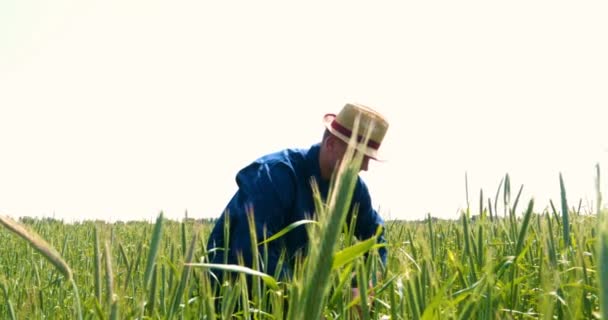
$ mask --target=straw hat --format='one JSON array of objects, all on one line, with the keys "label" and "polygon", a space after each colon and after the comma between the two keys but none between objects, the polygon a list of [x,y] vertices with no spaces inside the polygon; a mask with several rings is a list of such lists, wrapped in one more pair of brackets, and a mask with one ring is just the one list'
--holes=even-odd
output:
[{"label": "straw hat", "polygon": [[367,106],[354,103],[347,103],[338,114],[326,114],[323,119],[324,124],[329,131],[344,142],[348,143],[352,134],[356,117],[360,115],[357,141],[362,142],[371,128],[369,139],[367,145],[361,143],[357,144],[357,149],[374,160],[378,160],[378,150],[385,135],[388,129],[388,123],[385,118],[381,114]]}]

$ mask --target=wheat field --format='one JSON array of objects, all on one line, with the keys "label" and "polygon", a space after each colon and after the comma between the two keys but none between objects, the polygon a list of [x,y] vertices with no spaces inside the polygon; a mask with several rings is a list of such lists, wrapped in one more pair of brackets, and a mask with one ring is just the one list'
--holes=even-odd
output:
[{"label": "wheat field", "polygon": [[[381,265],[377,252],[379,247],[374,238],[363,242],[354,239],[345,217],[357,170],[356,157],[345,163],[325,205],[318,199],[318,219],[286,227],[285,233],[297,227],[307,228],[312,238],[308,257],[296,266],[293,278],[287,281],[264,272],[265,246],[271,239],[256,239],[257,259],[252,267],[212,265],[207,262],[206,243],[213,221],[185,217],[182,221],[167,220],[160,212],[156,221],[120,222],[89,221],[66,223],[60,220],[23,218],[16,220],[1,215],[0,245],[0,317],[5,319],[376,319],[608,319],[608,227],[602,210],[583,212],[567,203],[565,185],[560,177],[562,197],[544,209],[536,207],[533,200],[524,204],[519,203],[521,190],[512,196],[508,174],[502,181],[494,197],[479,196],[479,205],[462,211],[459,219],[443,220],[430,216],[420,221],[387,221],[384,232],[387,239],[388,260],[386,266]],[[218,283],[212,272],[232,272],[238,275],[233,283]],[[350,290],[352,278],[371,286],[360,286],[360,297],[354,299]],[[598,165],[597,170],[597,203],[601,203]]]}]

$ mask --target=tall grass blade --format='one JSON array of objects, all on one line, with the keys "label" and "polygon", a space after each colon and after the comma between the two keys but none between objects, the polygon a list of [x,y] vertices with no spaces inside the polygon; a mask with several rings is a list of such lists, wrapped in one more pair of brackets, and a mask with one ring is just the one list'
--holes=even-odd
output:
[{"label": "tall grass blade", "polygon": [[467,211],[470,207],[469,196],[468,179],[468,174],[465,170],[465,195],[466,197]]},{"label": "tall grass blade", "polygon": [[110,305],[114,299],[114,293],[113,288],[114,280],[113,282],[112,264],[109,246],[109,245],[106,241],[105,246],[104,255],[106,266],[105,264],[106,270],[106,300]]},{"label": "tall grass blade", "polygon": [[364,266],[360,259],[357,265],[357,276],[358,286],[360,297],[359,295],[360,301],[360,307],[362,319],[370,319],[370,312],[368,304],[368,299],[367,286],[368,282],[367,277],[367,271]]},{"label": "tall grass blade", "polygon": [[478,227],[477,252],[477,256],[478,270],[482,271],[484,260],[485,251],[484,240],[484,226],[487,226],[485,219],[487,219],[482,215],[480,219]]},{"label": "tall grass blade", "polygon": [[479,215],[480,217],[484,215],[485,214],[484,207],[484,202],[483,189],[480,189],[479,207]]},{"label": "tall grass blade", "polygon": [[503,196],[503,200],[504,216],[506,216],[508,208],[510,207],[511,194],[510,191],[511,191],[510,186],[510,178],[508,172],[505,176],[504,185]]},{"label": "tall grass blade", "polygon": [[124,248],[122,244],[123,243],[119,243],[119,249],[120,255],[122,259],[123,260],[126,267],[129,268],[130,264],[130,263]]},{"label": "tall grass blade", "polygon": [[135,260],[131,262],[128,266],[126,280],[125,278],[124,290],[126,290],[131,282],[131,280],[134,270],[137,270],[140,263],[142,252],[143,244],[141,241],[138,246],[137,253]]},{"label": "tall grass blade", "polygon": [[429,236],[431,247],[431,252],[434,257],[436,255],[436,251],[435,236],[433,232],[433,224],[432,219],[430,213],[429,213],[427,218],[428,224]]},{"label": "tall grass blade", "polygon": [[99,242],[98,226],[94,226],[94,248],[95,276],[94,280],[95,290],[95,295],[97,300],[100,305],[102,304],[102,300],[101,271],[101,256]]},{"label": "tall grass blade", "polygon": [[565,186],[563,180],[561,172],[559,175],[560,183],[561,204],[562,212],[562,222],[564,242],[565,247],[570,246],[570,233],[569,214],[566,193]]},{"label": "tall grass blade", "polygon": [[596,192],[596,212],[598,217],[600,216],[603,205],[602,200],[601,186],[600,179],[600,167],[599,163],[597,164],[596,165],[596,178],[595,182]]},{"label": "tall grass blade", "polygon": [[148,313],[152,318],[154,314],[156,303],[157,279],[157,275],[158,265],[155,265],[152,277],[151,287],[149,291],[149,295],[146,307],[147,307]]},{"label": "tall grass blade", "polygon": [[[259,262],[259,253],[258,246],[257,233],[254,213],[253,208],[249,208],[247,215],[247,219],[249,227],[251,250],[251,256],[252,258],[251,265],[254,270],[261,270]],[[258,305],[262,297],[261,289],[261,285],[258,279],[254,278],[251,282],[251,287],[252,301],[254,305]],[[266,232],[266,230],[261,230],[262,232]]]},{"label": "tall grass blade", "polygon": [[148,258],[144,275],[144,284],[145,288],[148,288],[150,284],[153,269],[159,249],[162,236],[163,212],[161,212],[157,218],[152,236],[151,242],[148,255]]},{"label": "tall grass blade", "polygon": [[534,201],[531,199],[525,214],[524,219],[520,228],[517,242],[516,247],[514,259],[513,263],[514,265],[512,269],[510,283],[511,289],[511,293],[510,310],[517,310],[518,294],[518,287],[517,274],[518,270],[517,267],[517,263],[521,258],[525,240],[530,220],[533,210]]},{"label": "tall grass blade", "polygon": [[185,223],[187,220],[187,214],[186,212],[186,217],[183,222],[182,220],[181,227],[181,238],[182,256],[185,257],[186,255],[186,244],[187,246],[186,239],[187,235],[186,234],[186,223]]},{"label": "tall grass blade", "polygon": [[114,291],[114,280],[111,254],[110,245],[106,240],[105,245],[105,251],[106,273],[107,300],[110,305],[110,319],[113,320],[118,319],[118,305]]},{"label": "tall grass blade", "polygon": [[598,248],[598,271],[599,289],[600,305],[601,319],[608,319],[608,211],[599,209],[603,206],[601,198],[600,185],[600,174],[599,163],[596,166],[596,186],[598,214],[598,219],[600,220]]},{"label": "tall grass blade", "polygon": [[77,319],[81,320],[83,319],[82,312],[81,304],[77,285],[73,277],[70,280],[71,286],[72,284],[72,289],[74,293],[74,296],[75,306],[77,314]]},{"label": "tall grass blade", "polygon": [[522,183],[514,201],[514,203],[511,210],[514,214],[516,212],[517,206],[519,202],[520,197],[522,193],[524,185]]},{"label": "tall grass blade", "polygon": [[502,178],[499,183],[499,185],[496,192],[494,200],[494,213],[498,218],[498,199],[503,185],[504,179],[505,178]]},{"label": "tall grass blade", "polygon": [[529,223],[533,212],[534,202],[534,198],[529,201],[528,207],[524,215],[522,225],[521,225],[518,237],[515,253],[515,259],[517,260],[521,254],[522,250],[525,240],[528,229]]},{"label": "tall grass blade", "polygon": [[470,247],[470,237],[469,224],[468,209],[467,212],[463,212],[461,215],[462,222],[463,226],[463,230],[464,248],[463,260],[471,256]]},{"label": "tall grass blade", "polygon": [[6,301],[6,307],[8,311],[9,316],[11,320],[16,320],[17,318],[15,314],[14,308],[12,303],[10,299],[9,293],[4,279],[0,277],[0,283],[2,286],[3,293]]},{"label": "tall grass blade", "polygon": [[606,217],[606,212],[602,212],[603,220],[601,228],[599,237],[598,252],[598,266],[599,288],[600,303],[601,319],[608,319],[608,217]]},{"label": "tall grass blade", "polygon": [[560,220],[559,215],[552,200],[549,200],[549,201],[552,211],[553,217],[558,224],[560,228],[562,224],[561,218]]},{"label": "tall grass blade", "polygon": [[190,276],[191,264],[194,255],[195,247],[198,236],[198,232],[194,232],[187,254],[181,276],[181,279],[174,296],[172,302],[169,312],[168,319],[172,319],[177,312],[183,298],[184,293],[186,289],[186,286]]},{"label": "tall grass blade", "polygon": [[550,261],[552,267],[556,267],[557,263],[557,251],[553,234],[553,228],[552,221],[551,217],[548,212],[545,215],[547,223],[548,232],[546,235],[547,239],[548,237],[547,244],[547,249],[549,257],[549,261]]},{"label": "tall grass blade", "polygon": [[165,298],[166,294],[165,295],[166,287],[166,266],[163,264],[161,267],[161,279],[160,283],[161,283],[159,296],[160,304],[160,310],[161,314],[166,314],[166,302]]}]

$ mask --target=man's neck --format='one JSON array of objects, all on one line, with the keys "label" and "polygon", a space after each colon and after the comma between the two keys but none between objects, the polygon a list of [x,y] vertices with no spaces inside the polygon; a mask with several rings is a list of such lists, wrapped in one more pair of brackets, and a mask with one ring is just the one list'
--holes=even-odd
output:
[{"label": "man's neck", "polygon": [[332,171],[329,167],[328,162],[326,158],[325,151],[323,145],[322,145],[320,149],[318,163],[319,161],[320,174],[322,179],[326,181],[328,181],[331,179]]}]

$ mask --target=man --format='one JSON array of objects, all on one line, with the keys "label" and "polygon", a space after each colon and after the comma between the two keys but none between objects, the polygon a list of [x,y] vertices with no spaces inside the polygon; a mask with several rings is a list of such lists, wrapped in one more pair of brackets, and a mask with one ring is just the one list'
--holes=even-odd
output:
[{"label": "man", "polygon": [[[325,114],[324,121],[326,129],[321,142],[313,145],[307,149],[287,149],[261,157],[239,171],[235,178],[239,188],[230,201],[211,232],[208,243],[208,250],[215,249],[210,256],[210,263],[238,264],[241,255],[246,266],[251,267],[252,259],[248,214],[252,212],[259,243],[296,221],[313,218],[315,209],[311,184],[312,178],[317,183],[322,199],[326,198],[332,177],[347,149],[349,139],[352,134],[356,116],[359,116],[359,132],[364,133],[371,127],[369,142],[364,146],[361,142],[357,146],[357,150],[365,155],[360,170],[367,170],[370,158],[377,160],[379,148],[388,128],[388,123],[383,116],[365,105],[347,103],[338,114]],[[305,227],[299,226],[277,239],[268,243],[268,262],[263,271],[268,274],[283,277],[291,277],[291,265],[298,255],[305,254],[308,238]],[[372,206],[370,195],[364,182],[358,177],[352,200],[351,209],[357,204],[358,210],[354,233],[361,240],[374,236],[378,228],[384,224],[383,220]],[[379,251],[382,261],[386,263],[386,251],[383,247]],[[283,263],[277,271],[277,265],[284,250],[285,254]],[[229,234],[224,234],[226,218]],[[225,240],[228,240],[227,251],[223,250],[226,246]],[[383,233],[378,240],[384,242]],[[345,221],[350,221],[350,214]]]}]

